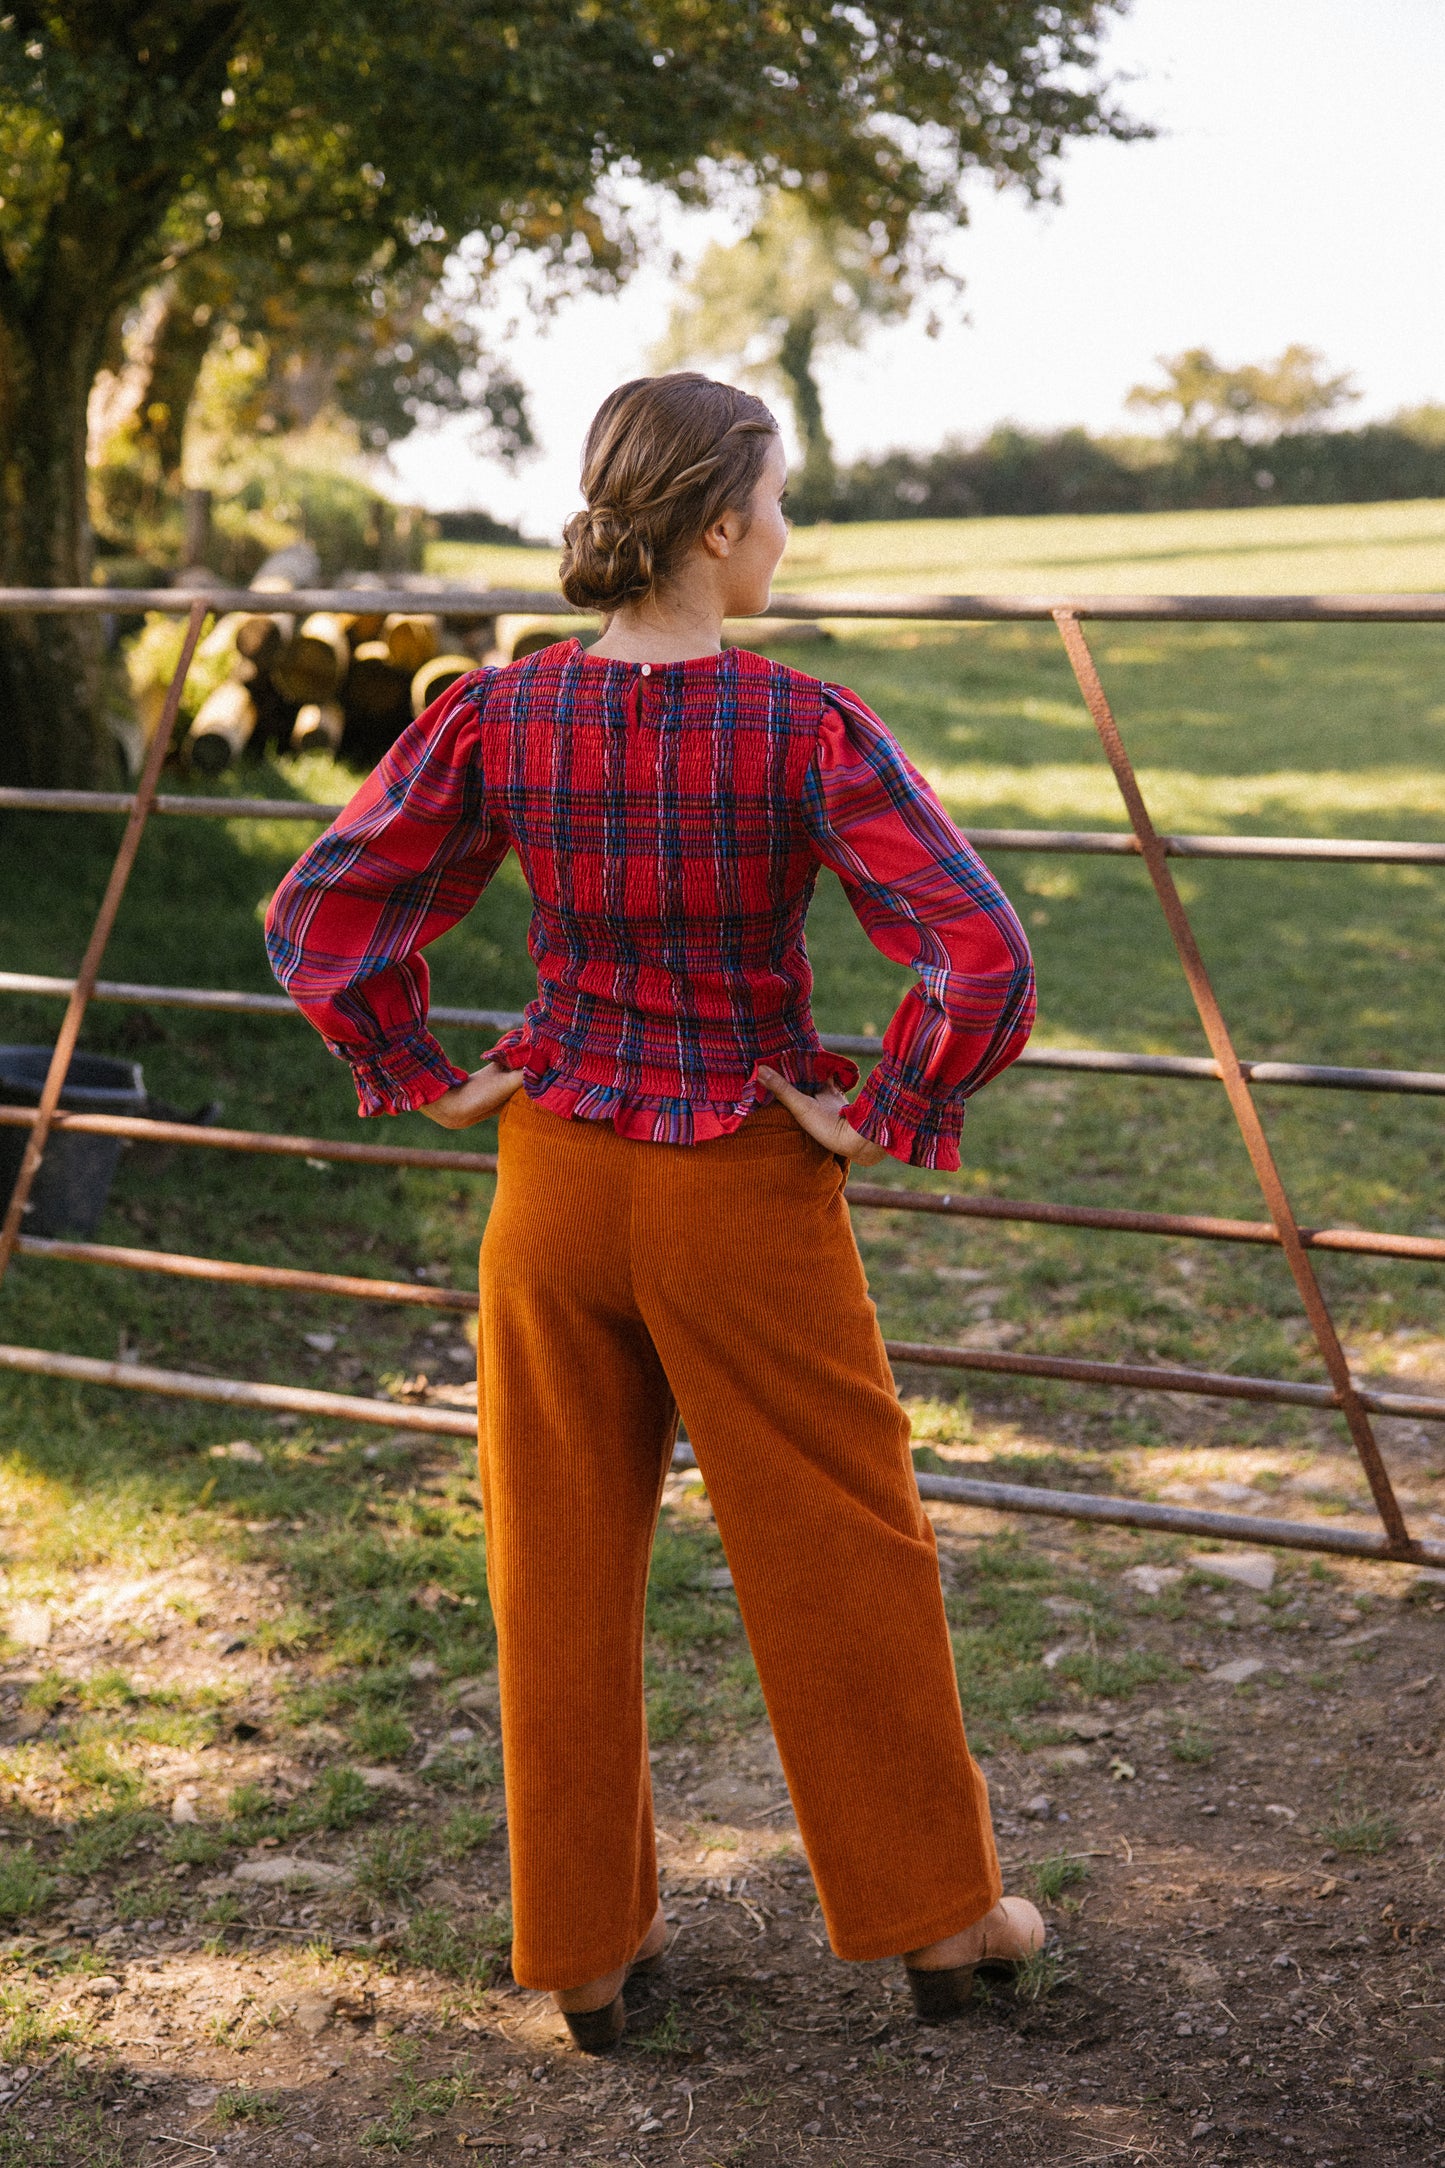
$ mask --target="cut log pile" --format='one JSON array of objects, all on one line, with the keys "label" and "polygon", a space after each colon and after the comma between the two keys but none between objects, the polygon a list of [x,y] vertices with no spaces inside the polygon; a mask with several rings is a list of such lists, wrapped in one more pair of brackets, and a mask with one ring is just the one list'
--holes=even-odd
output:
[{"label": "cut log pile", "polygon": [[493,619],[448,620],[430,612],[344,615],[321,611],[302,618],[259,609],[221,618],[201,645],[200,660],[228,670],[201,705],[182,745],[183,758],[203,774],[218,774],[249,749],[271,744],[280,750],[324,748],[370,764],[382,755],[405,727],[457,679],[491,657],[496,629]]}]

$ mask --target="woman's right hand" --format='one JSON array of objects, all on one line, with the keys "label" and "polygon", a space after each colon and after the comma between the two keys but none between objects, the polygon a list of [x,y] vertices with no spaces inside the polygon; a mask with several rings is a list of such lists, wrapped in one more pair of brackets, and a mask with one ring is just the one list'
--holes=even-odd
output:
[{"label": "woman's right hand", "polygon": [[859,1132],[845,1118],[850,1102],[835,1087],[827,1087],[812,1095],[802,1092],[769,1066],[759,1065],[756,1075],[778,1101],[786,1107],[802,1129],[829,1152],[847,1158],[865,1167],[877,1165],[886,1155],[882,1147]]},{"label": "woman's right hand", "polygon": [[508,1069],[496,1063],[489,1063],[419,1110],[444,1129],[457,1130],[477,1125],[496,1115],[524,1081],[524,1070]]}]

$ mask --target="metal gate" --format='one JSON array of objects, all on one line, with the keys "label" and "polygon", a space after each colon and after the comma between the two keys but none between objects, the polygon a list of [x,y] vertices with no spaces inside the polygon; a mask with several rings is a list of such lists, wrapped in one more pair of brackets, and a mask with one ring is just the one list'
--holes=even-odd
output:
[{"label": "metal gate", "polygon": [[[1175,857],[1445,865],[1445,843],[1158,834],[1087,643],[1083,622],[1445,623],[1445,599],[1423,596],[1209,597],[788,596],[771,604],[771,618],[1054,622],[1118,786],[1132,831],[964,830],[980,851],[1139,855],[1145,863],[1211,1049],[1211,1059],[1028,1047],[1020,1067],[1217,1081],[1225,1091],[1269,1213],[1259,1222],[970,1196],[852,1181],[851,1206],[1278,1247],[1291,1270],[1326,1377],[1323,1383],[913,1343],[888,1343],[894,1363],[1328,1409],[1339,1412],[1364,1469],[1381,1525],[1376,1532],[922,1473],[922,1496],[997,1510],[1052,1515],[1378,1559],[1445,1564],[1445,1544],[1419,1539],[1408,1528],[1374,1434],[1374,1414],[1445,1422],[1445,1399],[1368,1389],[1353,1377],[1310,1257],[1319,1250],[1445,1263],[1445,1238],[1298,1225],[1256,1107],[1252,1083],[1445,1097],[1445,1072],[1347,1068],[1242,1059],[1237,1053],[1168,863]],[[49,1137],[61,1130],[220,1150],[475,1174],[495,1171],[492,1154],[368,1144],[59,1110],[59,1097],[89,1002],[99,1000],[256,1014],[295,1013],[285,996],[102,981],[100,966],[150,816],[288,819],[323,824],[340,808],[287,801],[160,795],[159,782],[188,671],[208,615],[257,607],[251,591],[0,590],[0,610],[12,613],[155,610],[187,617],[183,649],[133,794],[0,789],[0,808],[128,814],[108,884],[75,980],[0,971],[0,992],[65,997],[65,1014],[37,1108],[0,1107],[0,1124],[31,1130],[0,1235],[0,1280],[16,1255],[454,1311],[473,1310],[474,1296],[434,1286],[24,1235],[24,1213]],[[46,1349],[0,1345],[0,1367],[178,1397],[467,1437],[475,1427],[464,1412],[98,1360]],[[448,613],[570,615],[560,596],[512,590],[447,591],[425,598]],[[291,612],[416,610],[420,595],[307,590],[285,597]],[[436,1022],[502,1027],[517,1020],[510,1012],[436,1007]],[[830,1049],[867,1055],[882,1051],[875,1038],[824,1034]]]}]

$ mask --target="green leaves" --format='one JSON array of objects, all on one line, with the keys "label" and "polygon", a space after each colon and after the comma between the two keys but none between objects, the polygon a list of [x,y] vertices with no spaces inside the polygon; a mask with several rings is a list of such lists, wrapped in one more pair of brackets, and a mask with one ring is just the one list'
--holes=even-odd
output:
[{"label": "green leaves", "polygon": [[[1093,74],[1096,36],[1109,9],[1090,0],[989,10],[911,1],[865,12],[814,1],[788,10],[698,8],[691,0],[643,0],[603,9],[550,0],[508,7],[472,0],[281,1],[177,0],[102,10],[68,0],[45,11],[18,9],[0,25],[0,103],[31,136],[60,137],[65,153],[52,169],[52,193],[126,202],[129,258],[120,275],[133,278],[163,233],[187,251],[247,230],[295,252],[369,250],[384,230],[405,250],[472,231],[553,251],[581,243],[571,260],[618,268],[630,251],[625,222],[598,216],[599,179],[622,165],[694,197],[715,192],[731,171],[798,189],[863,231],[879,221],[895,242],[918,213],[959,216],[961,177],[978,165],[1038,190],[1063,143],[1074,134],[1133,133]],[[918,156],[918,130],[929,131],[928,159]]]},{"label": "green leaves", "polygon": [[[469,236],[474,280],[525,249],[556,291],[615,282],[637,263],[649,234],[616,186],[642,178],[698,203],[750,186],[807,197],[832,224],[895,252],[964,218],[963,179],[979,167],[1038,192],[1064,140],[1077,134],[1128,132],[1091,76],[1097,28],[1117,0],[1019,0],[1004,8],[912,0],[866,11],[813,0],[786,10],[649,0],[602,7],[552,0],[166,0],[97,8],[91,0],[57,0],[0,17],[0,232],[0,484],[30,515],[10,534],[0,577],[17,585],[81,585],[91,574],[84,481],[88,394],[104,366],[118,370],[118,325],[140,295],[214,269],[231,300],[200,299],[212,337],[250,333],[276,313],[272,408],[291,362],[320,362],[321,401],[336,395],[373,447],[426,415],[474,405],[501,452],[525,445],[525,417],[511,380],[476,350],[462,307],[448,309],[441,271]],[[7,780],[56,785],[102,781],[110,749],[98,724],[96,629],[67,622],[14,653],[0,767]],[[409,290],[406,325],[375,339],[368,296],[378,277]],[[154,463],[174,475],[181,407],[158,395]],[[200,366],[195,342],[183,338],[171,392]]]}]

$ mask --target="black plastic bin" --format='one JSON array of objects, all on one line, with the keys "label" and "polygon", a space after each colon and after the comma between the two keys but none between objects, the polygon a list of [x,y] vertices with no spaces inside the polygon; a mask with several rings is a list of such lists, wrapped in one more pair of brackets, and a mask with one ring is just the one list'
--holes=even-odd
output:
[{"label": "black plastic bin", "polygon": [[[89,1237],[96,1232],[124,1146],[121,1138],[60,1132],[52,1134],[24,1216],[23,1232],[31,1235]],[[148,1106],[140,1065],[105,1056],[79,1053],[73,1056],[59,1105],[66,1111],[143,1117]],[[0,1104],[37,1106],[53,1051],[45,1046],[0,1046]],[[0,1196],[8,1204],[30,1132],[22,1128],[0,1127]]]}]

